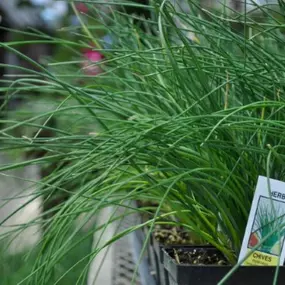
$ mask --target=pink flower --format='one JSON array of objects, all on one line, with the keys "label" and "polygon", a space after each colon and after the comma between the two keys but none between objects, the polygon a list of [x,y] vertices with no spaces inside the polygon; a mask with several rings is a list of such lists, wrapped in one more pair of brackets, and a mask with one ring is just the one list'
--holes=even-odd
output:
[{"label": "pink flower", "polygon": [[96,51],[94,51],[90,49],[91,50],[88,50],[84,52],[84,56],[89,60],[93,62],[96,62],[102,60],[104,57],[100,52]]},{"label": "pink flower", "polygon": [[88,5],[84,5],[86,4],[79,2],[81,3],[78,3],[75,5],[77,10],[82,13],[86,13],[84,14],[88,13],[88,9],[89,10],[87,6]]},{"label": "pink flower", "polygon": [[83,56],[87,59],[83,61],[82,66],[84,73],[88,75],[97,75],[101,73],[102,72],[102,68],[98,65],[96,63],[100,62],[104,57],[100,52],[92,50],[93,49],[87,49],[83,52]]}]

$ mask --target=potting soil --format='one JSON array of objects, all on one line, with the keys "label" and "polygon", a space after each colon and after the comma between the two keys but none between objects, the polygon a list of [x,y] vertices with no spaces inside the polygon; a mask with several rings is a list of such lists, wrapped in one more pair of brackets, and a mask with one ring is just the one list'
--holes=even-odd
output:
[{"label": "potting soil", "polygon": [[224,257],[219,251],[215,251],[211,250],[209,251],[206,249],[201,248],[197,249],[194,249],[190,251],[183,251],[183,249],[176,249],[174,248],[169,250],[169,253],[171,257],[175,259],[175,261],[179,264],[183,264],[204,265],[228,265],[228,263]]}]

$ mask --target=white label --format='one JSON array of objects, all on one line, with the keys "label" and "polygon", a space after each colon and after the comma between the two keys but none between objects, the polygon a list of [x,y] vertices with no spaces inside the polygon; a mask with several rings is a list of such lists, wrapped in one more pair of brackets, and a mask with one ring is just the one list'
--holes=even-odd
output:
[{"label": "white label", "polygon": [[[255,266],[259,265],[272,266],[277,266],[278,264],[283,265],[285,256],[284,238],[285,234],[284,226],[285,222],[285,183],[274,179],[269,179],[269,186],[267,177],[259,176],[257,185],[253,200],[249,217],[239,257],[239,261],[246,257],[251,252],[252,252],[248,258],[244,261],[242,265]],[[271,235],[255,250],[251,250],[258,245],[267,235]]]}]

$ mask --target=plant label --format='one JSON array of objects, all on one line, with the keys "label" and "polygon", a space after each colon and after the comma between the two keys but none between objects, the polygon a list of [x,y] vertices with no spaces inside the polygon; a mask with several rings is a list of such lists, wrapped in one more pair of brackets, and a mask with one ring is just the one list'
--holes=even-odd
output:
[{"label": "plant label", "polygon": [[249,217],[239,257],[239,262],[247,256],[249,257],[241,265],[250,266],[277,266],[278,264],[283,265],[285,256],[284,238],[285,234],[285,183],[280,181],[261,176],[259,176],[257,185],[253,200]]}]

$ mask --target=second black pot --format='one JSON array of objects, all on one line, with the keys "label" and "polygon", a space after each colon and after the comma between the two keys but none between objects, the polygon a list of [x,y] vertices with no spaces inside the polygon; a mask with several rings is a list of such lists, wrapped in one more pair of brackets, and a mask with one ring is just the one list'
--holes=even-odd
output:
[{"label": "second black pot", "polygon": [[164,268],[163,263],[163,253],[162,249],[164,248],[164,244],[160,243],[156,240],[155,239],[153,235],[152,235],[150,239],[149,248],[149,254],[151,267],[154,272],[154,275],[156,282],[157,285],[169,285],[168,280],[168,276],[165,276],[167,273]]}]

